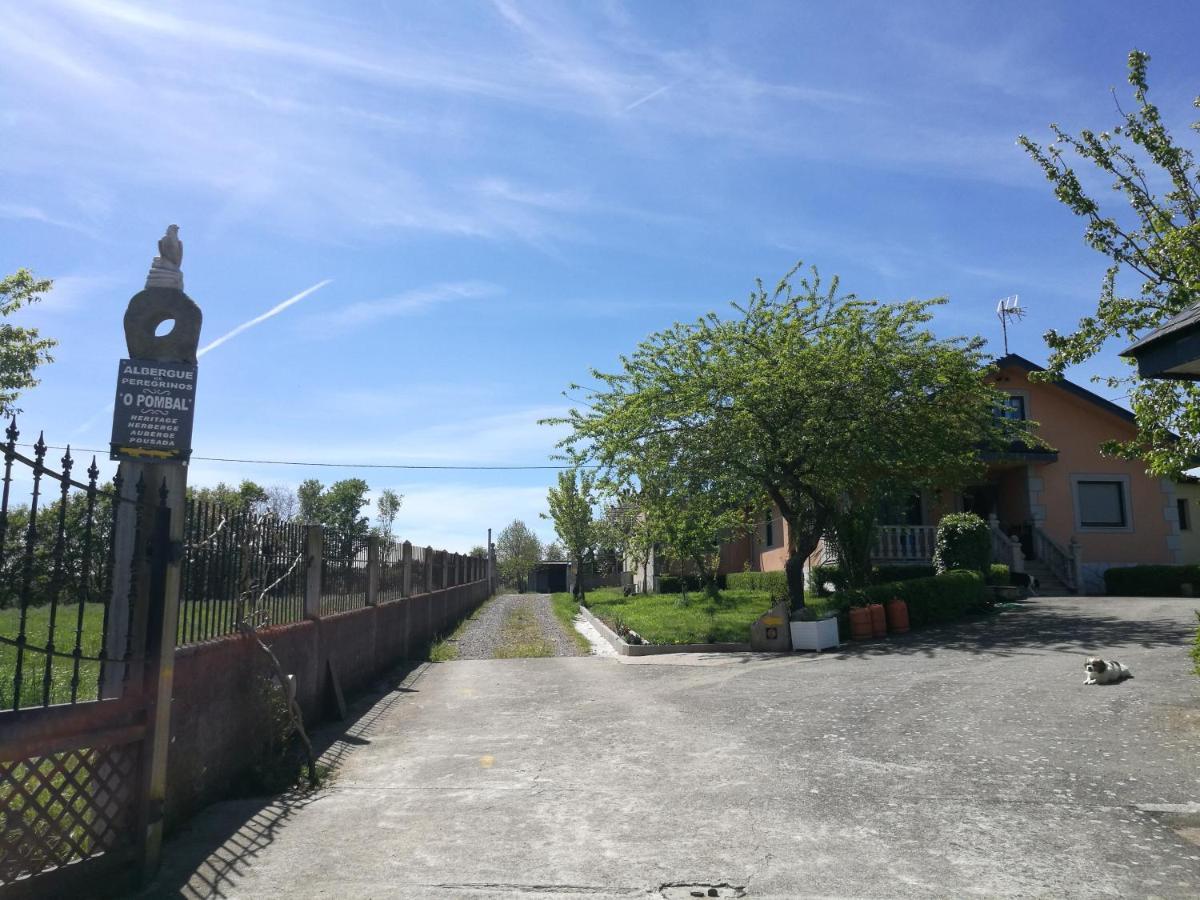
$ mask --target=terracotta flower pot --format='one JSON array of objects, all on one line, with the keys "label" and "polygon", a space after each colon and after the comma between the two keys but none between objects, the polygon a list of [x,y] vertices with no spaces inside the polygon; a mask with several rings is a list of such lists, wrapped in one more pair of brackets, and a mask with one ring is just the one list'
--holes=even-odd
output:
[{"label": "terracotta flower pot", "polygon": [[886,603],[886,614],[888,630],[894,633],[907,633],[909,629],[909,620],[906,602],[897,597]]},{"label": "terracotta flower pot", "polygon": [[855,640],[864,640],[872,637],[871,615],[867,607],[850,607],[849,612],[851,638]]},{"label": "terracotta flower pot", "polygon": [[884,608],[882,604],[875,603],[869,605],[867,608],[869,612],[872,637],[877,638],[885,637],[887,632],[886,617]]}]

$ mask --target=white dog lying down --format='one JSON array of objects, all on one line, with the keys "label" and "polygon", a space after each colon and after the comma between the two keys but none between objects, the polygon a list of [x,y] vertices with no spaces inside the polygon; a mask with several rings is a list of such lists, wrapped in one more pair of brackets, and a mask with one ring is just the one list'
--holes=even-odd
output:
[{"label": "white dog lying down", "polygon": [[1084,666],[1088,674],[1084,681],[1084,685],[1099,684],[1108,684],[1117,683],[1125,679],[1134,677],[1131,670],[1120,663],[1112,660],[1105,660],[1098,657],[1089,657]]}]

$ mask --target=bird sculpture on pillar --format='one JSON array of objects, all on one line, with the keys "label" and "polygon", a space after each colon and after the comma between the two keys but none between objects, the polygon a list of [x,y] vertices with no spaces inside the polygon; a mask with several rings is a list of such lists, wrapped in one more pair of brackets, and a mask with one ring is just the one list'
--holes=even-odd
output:
[{"label": "bird sculpture on pillar", "polygon": [[183,291],[183,279],[181,269],[183,246],[178,237],[178,226],[173,224],[168,226],[164,235],[158,242],[159,256],[154,258],[146,280],[146,288],[167,288]]}]

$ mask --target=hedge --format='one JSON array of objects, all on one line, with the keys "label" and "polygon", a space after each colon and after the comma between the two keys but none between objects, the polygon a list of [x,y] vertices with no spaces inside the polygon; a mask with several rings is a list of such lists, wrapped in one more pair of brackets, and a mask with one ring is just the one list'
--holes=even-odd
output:
[{"label": "hedge", "polygon": [[989,567],[986,577],[986,583],[989,585],[1006,586],[1011,583],[1011,573],[1009,565],[999,563],[992,563]]},{"label": "hedge", "polygon": [[1141,565],[1125,567],[1115,567],[1107,569],[1104,574],[1106,593],[1110,595],[1164,597],[1186,597],[1182,585],[1192,584],[1193,594],[1200,594],[1200,566],[1192,565],[1173,566],[1165,565]]},{"label": "hedge", "polygon": [[729,590],[745,590],[766,591],[777,597],[786,597],[788,593],[786,573],[782,571],[762,572],[747,572],[731,573],[723,577]]},{"label": "hedge", "polygon": [[[697,576],[693,575],[683,576],[663,575],[658,578],[659,586],[657,591],[661,594],[682,594],[685,581],[687,591],[701,591],[704,587],[703,581]],[[726,575],[717,575],[717,589],[724,589],[726,585]]]},{"label": "hedge", "polygon": [[[829,596],[846,590],[847,586],[837,566],[830,565],[811,567],[809,579],[809,592],[816,596]],[[879,584],[931,577],[936,574],[934,567],[929,565],[888,565],[872,568],[872,584]],[[825,584],[832,584],[832,590],[826,589]]]},{"label": "hedge", "polygon": [[906,602],[911,626],[921,627],[951,622],[965,615],[983,610],[986,605],[987,594],[984,577],[980,573],[966,570],[956,570],[936,576],[874,585],[858,591],[847,591],[835,599],[854,605],[863,605],[869,603],[885,603],[897,596]]}]

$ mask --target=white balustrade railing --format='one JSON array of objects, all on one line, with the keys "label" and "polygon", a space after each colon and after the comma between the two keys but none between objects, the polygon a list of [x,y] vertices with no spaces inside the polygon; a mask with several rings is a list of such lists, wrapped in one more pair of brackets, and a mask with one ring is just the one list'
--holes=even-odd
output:
[{"label": "white balustrade railing", "polygon": [[917,563],[931,561],[933,557],[937,526],[913,525],[887,525],[877,527],[876,541],[872,551],[872,560],[878,562]]}]

